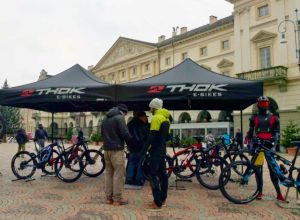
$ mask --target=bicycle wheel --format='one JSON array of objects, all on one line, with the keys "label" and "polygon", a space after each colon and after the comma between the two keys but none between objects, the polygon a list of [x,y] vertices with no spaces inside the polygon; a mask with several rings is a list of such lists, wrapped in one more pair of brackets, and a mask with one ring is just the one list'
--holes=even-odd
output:
[{"label": "bicycle wheel", "polygon": [[[226,154],[223,158],[225,159],[228,164],[230,164],[234,162],[241,161],[249,161],[248,157],[243,154],[244,153],[238,152],[233,152],[235,153],[230,153]],[[246,168],[245,166],[238,166],[234,168],[234,170],[237,174],[241,175],[245,172]]]},{"label": "bicycle wheel", "polygon": [[17,153],[16,153],[12,159],[11,164],[11,168],[14,175],[19,179],[25,179],[29,178],[33,176],[36,170],[36,168],[37,162],[35,158],[33,158],[31,154],[27,151],[21,151]]},{"label": "bicycle wheel", "polygon": [[60,154],[56,161],[55,162],[55,172],[59,179],[60,179],[65,182],[69,182],[67,183],[73,182],[80,178],[81,174],[82,176],[83,170],[84,168],[83,163],[80,157],[72,155],[73,154],[65,152],[61,154]]},{"label": "bicycle wheel", "polygon": [[173,171],[173,166],[174,162],[171,157],[167,155],[165,158],[166,166],[166,170],[168,178],[170,177]]},{"label": "bicycle wheel", "polygon": [[55,160],[57,160],[59,155],[57,151],[53,149],[52,154],[48,161],[45,165],[45,166],[42,167],[42,170],[45,174],[50,175],[56,174],[55,173]]},{"label": "bicycle wheel", "polygon": [[87,176],[92,177],[96,177],[100,175],[104,172],[105,166],[104,156],[101,152],[97,150],[92,149],[86,151],[81,155],[81,159],[83,163],[84,167],[83,173]]},{"label": "bicycle wheel", "polygon": [[214,190],[218,189],[219,187],[219,176],[222,170],[223,169],[224,169],[227,164],[226,160],[218,156],[203,155],[205,156],[201,158],[200,157],[197,167],[196,176],[199,183],[203,186],[209,189]]},{"label": "bicycle wheel", "polygon": [[182,179],[187,179],[193,177],[195,175],[197,168],[198,161],[196,157],[192,156],[186,161],[182,161],[187,163],[184,165],[179,165],[174,168],[173,171],[176,176]]},{"label": "bicycle wheel", "polygon": [[[237,204],[245,204],[255,200],[259,192],[259,187],[261,183],[259,172],[256,168],[246,161],[238,161],[230,164],[223,169],[220,176],[219,181],[220,189],[224,197],[230,201]],[[242,166],[246,168],[242,176],[236,172],[238,166]]]}]

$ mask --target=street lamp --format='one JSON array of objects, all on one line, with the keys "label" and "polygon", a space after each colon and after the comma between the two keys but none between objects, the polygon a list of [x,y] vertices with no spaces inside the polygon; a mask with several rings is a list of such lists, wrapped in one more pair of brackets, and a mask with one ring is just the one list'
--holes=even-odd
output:
[{"label": "street lamp", "polygon": [[300,52],[299,37],[300,27],[299,29],[300,24],[300,20],[298,20],[298,9],[295,9],[296,19],[296,21],[291,21],[293,20],[286,19],[280,22],[278,26],[278,31],[281,35],[280,43],[285,44],[283,43],[287,43],[287,40],[285,36],[286,34],[286,27],[287,23],[291,23],[293,26],[294,30],[294,34],[296,51],[296,58],[298,58],[298,63],[299,69],[300,71]]}]

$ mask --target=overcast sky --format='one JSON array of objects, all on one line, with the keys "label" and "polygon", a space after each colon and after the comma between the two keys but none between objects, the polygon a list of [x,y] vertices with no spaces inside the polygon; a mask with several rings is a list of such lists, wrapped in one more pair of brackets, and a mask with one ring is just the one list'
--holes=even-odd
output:
[{"label": "overcast sky", "polygon": [[159,35],[165,35],[168,39],[171,35],[172,27],[177,26],[181,27],[186,26],[190,30],[199,27],[208,23],[210,14],[221,18],[231,15],[234,6],[224,0],[93,0],[0,0],[0,86],[7,78],[9,86],[15,86],[36,81],[43,68],[51,75],[57,74],[77,63],[86,68],[90,65],[95,65],[120,36],[155,43]]}]

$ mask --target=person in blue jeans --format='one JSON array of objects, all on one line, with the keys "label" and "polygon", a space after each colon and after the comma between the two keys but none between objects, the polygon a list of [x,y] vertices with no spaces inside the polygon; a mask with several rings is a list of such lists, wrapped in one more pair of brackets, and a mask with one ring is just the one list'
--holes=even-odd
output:
[{"label": "person in blue jeans", "polygon": [[141,111],[139,112],[135,112],[134,117],[128,124],[128,129],[133,138],[132,142],[128,145],[129,154],[127,167],[126,178],[126,182],[124,183],[131,185],[141,186],[143,185],[145,180],[144,175],[142,169],[142,156],[141,152],[148,140],[150,127],[149,125],[147,116],[145,112]]}]

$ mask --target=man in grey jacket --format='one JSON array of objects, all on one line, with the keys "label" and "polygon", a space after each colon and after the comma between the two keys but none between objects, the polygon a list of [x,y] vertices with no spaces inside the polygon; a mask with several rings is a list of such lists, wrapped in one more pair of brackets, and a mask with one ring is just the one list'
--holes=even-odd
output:
[{"label": "man in grey jacket", "polygon": [[106,166],[105,175],[105,186],[106,202],[116,206],[128,204],[128,200],[122,198],[122,195],[124,187],[125,165],[124,144],[125,140],[127,143],[131,141],[131,136],[126,125],[124,116],[127,114],[128,110],[127,106],[124,104],[120,104],[115,107],[111,108],[107,113],[105,118],[102,123],[102,127],[101,131],[104,142],[103,146],[104,150],[104,157]]}]

